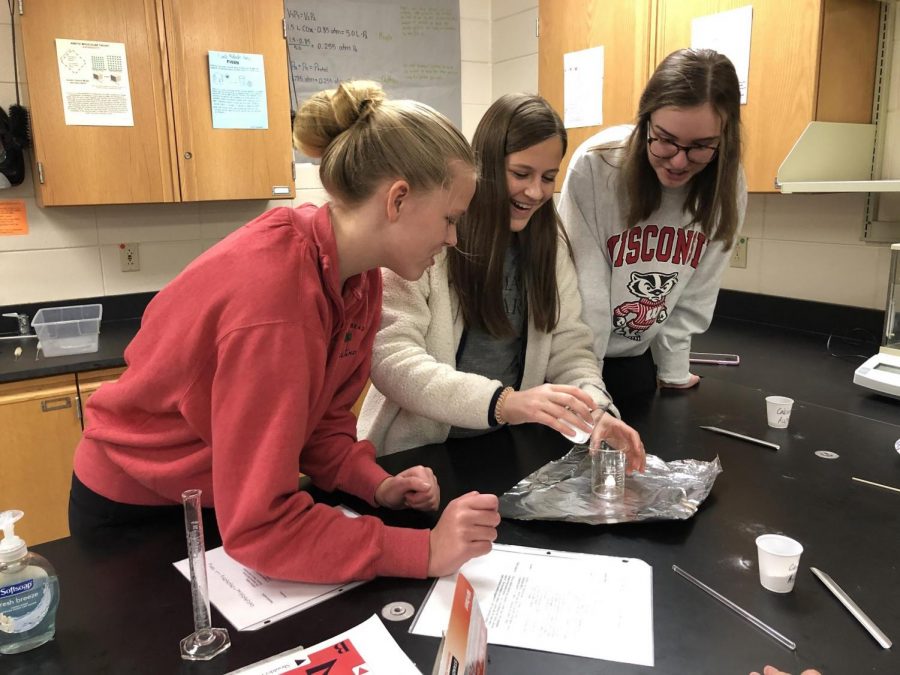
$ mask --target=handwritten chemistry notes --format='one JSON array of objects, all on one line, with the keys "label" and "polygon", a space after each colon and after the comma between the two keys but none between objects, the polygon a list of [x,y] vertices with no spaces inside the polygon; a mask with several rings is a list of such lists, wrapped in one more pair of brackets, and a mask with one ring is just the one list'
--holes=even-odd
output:
[{"label": "handwritten chemistry notes", "polygon": [[419,0],[414,6],[405,0],[285,0],[285,20],[289,50],[292,83],[295,91],[295,104],[323,89],[335,87],[340,81],[350,79],[370,79],[381,83],[390,97],[414,99],[428,104],[442,112],[459,126],[461,119],[459,0]]}]

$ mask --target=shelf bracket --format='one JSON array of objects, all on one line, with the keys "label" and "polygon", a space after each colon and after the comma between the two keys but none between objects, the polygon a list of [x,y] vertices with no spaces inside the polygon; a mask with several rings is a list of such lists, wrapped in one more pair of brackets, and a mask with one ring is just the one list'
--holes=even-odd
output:
[{"label": "shelf bracket", "polygon": [[[812,121],[803,132],[779,168],[775,180],[775,187],[783,193],[867,193],[860,240],[873,243],[900,241],[900,221],[879,220],[883,193],[900,192],[900,179],[882,179],[887,105],[893,47],[896,1],[881,6],[877,70],[871,124],[822,122]],[[900,201],[894,211],[900,212]]]},{"label": "shelf bracket", "polygon": [[[875,122],[876,132],[872,158],[872,176],[880,178],[883,170],[887,111],[886,106],[888,100],[892,65],[896,3],[890,2],[881,4],[878,56],[872,118]],[[878,220],[881,209],[881,193],[871,192],[867,196],[863,225],[862,240],[869,242],[900,242],[900,220]]]}]

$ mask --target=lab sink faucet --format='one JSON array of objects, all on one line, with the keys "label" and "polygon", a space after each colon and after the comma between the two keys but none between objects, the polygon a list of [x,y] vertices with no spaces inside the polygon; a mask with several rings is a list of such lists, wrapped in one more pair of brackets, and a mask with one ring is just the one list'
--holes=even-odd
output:
[{"label": "lab sink faucet", "polygon": [[4,313],[2,316],[16,319],[18,323],[18,334],[21,336],[30,335],[29,318],[27,314],[11,312],[13,313]]}]

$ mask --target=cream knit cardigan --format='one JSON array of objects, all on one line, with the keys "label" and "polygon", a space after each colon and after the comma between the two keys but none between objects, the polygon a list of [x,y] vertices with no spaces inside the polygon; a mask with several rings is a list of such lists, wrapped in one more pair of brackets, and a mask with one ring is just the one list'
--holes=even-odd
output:
[{"label": "cream knit cardigan", "polygon": [[[384,291],[381,326],[375,340],[371,375],[372,383],[362,407],[358,423],[358,436],[372,441],[379,456],[423,445],[445,441],[452,426],[487,430],[490,403],[501,382],[477,374],[456,371],[456,354],[464,328],[457,295],[449,288],[446,254],[442,253],[417,282],[406,281],[387,269],[383,269]],[[581,319],[581,303],[574,266],[562,240],[557,255],[557,277],[560,301],[559,321],[552,333],[540,332],[529,319],[524,372],[520,390],[547,383],[576,385],[590,394],[598,406],[608,403],[596,357],[592,352],[593,335]]]}]

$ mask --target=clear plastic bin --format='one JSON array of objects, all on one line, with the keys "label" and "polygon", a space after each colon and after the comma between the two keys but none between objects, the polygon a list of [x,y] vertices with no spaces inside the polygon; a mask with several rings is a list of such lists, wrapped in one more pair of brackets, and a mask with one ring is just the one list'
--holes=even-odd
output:
[{"label": "clear plastic bin", "polygon": [[102,305],[97,304],[64,307],[42,308],[35,315],[31,323],[40,342],[42,352],[45,357],[63,356],[96,352],[98,348],[99,330],[102,313]]}]

